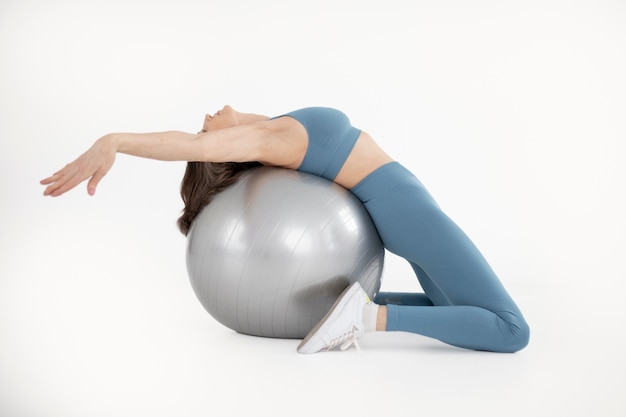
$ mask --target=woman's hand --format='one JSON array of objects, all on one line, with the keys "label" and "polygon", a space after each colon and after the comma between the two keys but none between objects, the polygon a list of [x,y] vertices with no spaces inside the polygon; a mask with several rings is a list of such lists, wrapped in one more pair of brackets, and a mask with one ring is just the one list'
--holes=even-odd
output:
[{"label": "woman's hand", "polygon": [[39,182],[43,185],[48,185],[44,192],[44,196],[59,196],[70,190],[82,182],[88,179],[87,189],[89,195],[94,195],[98,184],[102,178],[106,175],[114,163],[117,150],[117,140],[111,135],[107,135],[95,142],[93,146],[82,155],[74,161],[70,163],[53,175]]}]

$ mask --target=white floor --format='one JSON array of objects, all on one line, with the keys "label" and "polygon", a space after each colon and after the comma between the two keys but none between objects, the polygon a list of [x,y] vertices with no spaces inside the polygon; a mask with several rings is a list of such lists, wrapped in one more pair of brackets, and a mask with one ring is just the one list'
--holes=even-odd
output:
[{"label": "white floor", "polygon": [[547,283],[550,277],[538,274],[511,289],[526,312],[534,331],[528,349],[513,355],[463,351],[419,336],[400,333],[366,335],[361,342],[363,350],[305,356],[295,353],[297,341],[256,338],[237,334],[216,323],[201,309],[186,281],[183,268],[175,269],[163,258],[180,258],[132,237],[117,248],[107,249],[92,241],[94,232],[67,231],[61,243],[54,237],[65,227],[47,226],[48,237],[33,233],[23,233],[3,263],[0,321],[2,340],[0,347],[0,403],[5,416],[198,416],[216,413],[220,415],[369,415],[394,414],[414,415],[549,416],[620,416],[626,409],[621,378],[625,371],[622,296],[618,291],[607,291],[603,297],[590,296],[587,290],[573,291],[582,278],[565,269],[559,283]]},{"label": "white floor", "polygon": [[[4,1],[0,7],[0,316],[0,417],[242,416],[340,415],[623,416],[626,412],[623,384],[626,317],[624,309],[626,232],[625,180],[626,7],[618,1],[530,1],[517,5],[497,1],[381,2],[315,0],[304,13],[305,2],[194,2],[109,1],[102,4],[66,0],[50,3]],[[156,162],[121,156],[92,199],[80,188],[59,199],[44,199],[38,182],[86,149],[99,135],[112,131],[195,130],[205,111],[213,112],[226,102],[245,111],[275,114],[308,105],[338,106],[421,178],[444,208],[478,244],[524,312],[533,330],[529,348],[512,355],[469,352],[411,334],[373,334],[362,339],[363,351],[301,356],[294,351],[298,341],[265,339],[239,335],[219,325],[201,307],[188,283],[185,267],[185,241],[173,224],[182,205],[176,192],[185,164]],[[389,290],[419,290],[405,263],[389,256],[382,288]]]}]

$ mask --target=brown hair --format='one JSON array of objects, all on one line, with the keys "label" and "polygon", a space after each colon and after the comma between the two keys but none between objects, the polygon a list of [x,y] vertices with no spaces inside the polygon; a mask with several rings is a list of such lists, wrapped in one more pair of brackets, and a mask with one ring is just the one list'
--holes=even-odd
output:
[{"label": "brown hair", "polygon": [[185,205],[183,212],[177,222],[180,231],[185,235],[187,235],[193,221],[203,208],[210,203],[214,196],[237,181],[241,173],[248,169],[262,165],[260,163],[254,162],[237,163],[231,162],[222,163],[204,162],[188,162],[184,176],[181,183],[181,196]]}]

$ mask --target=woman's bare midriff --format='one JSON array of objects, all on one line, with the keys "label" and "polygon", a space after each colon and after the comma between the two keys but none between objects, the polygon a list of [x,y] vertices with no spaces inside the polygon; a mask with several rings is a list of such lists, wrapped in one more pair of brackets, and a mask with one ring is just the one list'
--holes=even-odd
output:
[{"label": "woman's bare midriff", "polygon": [[336,177],[334,181],[345,188],[350,189],[357,185],[357,184],[375,170],[388,163],[395,161],[389,155],[382,150],[369,134],[362,131],[350,154]]}]

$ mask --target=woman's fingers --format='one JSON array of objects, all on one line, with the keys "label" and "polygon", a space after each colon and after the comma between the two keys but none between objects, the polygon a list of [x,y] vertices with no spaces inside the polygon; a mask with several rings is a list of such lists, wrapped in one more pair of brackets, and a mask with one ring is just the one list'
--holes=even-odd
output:
[{"label": "woman's fingers", "polygon": [[66,169],[68,165],[67,164],[64,168],[56,172],[52,175],[40,181],[41,186],[42,185],[47,185],[56,182],[62,174],[65,169]]},{"label": "woman's fingers", "polygon": [[65,167],[53,175],[41,181],[41,185],[49,185],[44,191],[44,196],[59,196],[73,188],[88,177],[81,175],[81,169],[76,166],[76,162],[75,162],[65,166]]},{"label": "woman's fingers", "polygon": [[44,191],[44,196],[53,195],[56,190],[64,183],[62,175],[59,172],[39,182],[43,185],[48,185]]},{"label": "woman's fingers", "polygon": [[55,197],[60,195],[64,193],[73,187],[69,181],[71,180],[66,178],[61,177],[52,183],[45,189],[44,194],[46,196],[51,196]]}]

